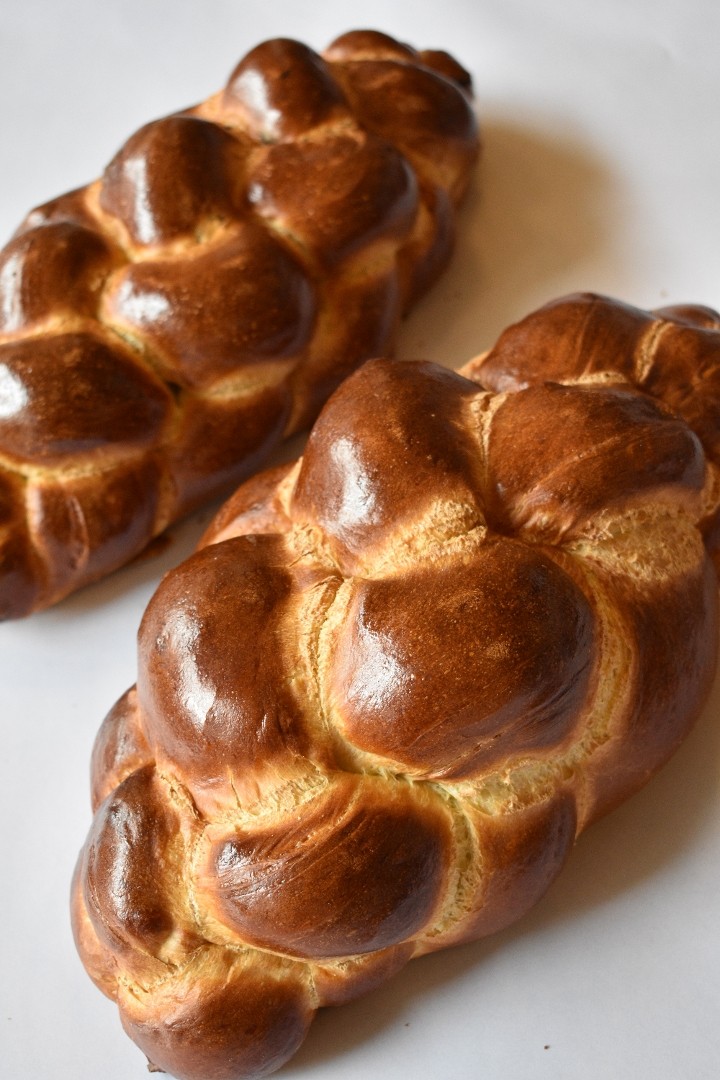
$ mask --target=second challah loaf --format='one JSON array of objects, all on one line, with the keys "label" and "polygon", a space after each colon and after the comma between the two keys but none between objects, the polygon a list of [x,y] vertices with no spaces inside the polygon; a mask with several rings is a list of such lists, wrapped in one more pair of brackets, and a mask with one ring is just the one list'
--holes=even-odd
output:
[{"label": "second challah loaf", "polygon": [[479,149],[468,74],[445,53],[415,50],[377,32],[355,31],[336,39],[322,56],[295,41],[280,39],[260,44],[239,63],[223,90],[198,106],[148,124],[128,139],[98,181],[34,210],[0,255],[0,618],[19,616],[47,605],[127,561],[173,520],[240,480],[286,435],[307,426],[330,391],[364,358],[391,350],[400,318],[444,268],[452,247],[455,212]]},{"label": "second challah loaf", "polygon": [[[597,308],[594,329],[578,336],[574,320],[558,320],[507,355],[531,370],[557,362],[559,380],[496,392],[433,364],[370,361],[339,388],[319,416],[302,459],[243,484],[212,526],[203,549],[165,577],[147,610],[140,630],[138,682],[108,714],[93,756],[94,822],[79,861],[72,894],[77,947],[93,980],[119,1007],[123,1025],[154,1065],[184,1080],[245,1080],[270,1074],[294,1053],[319,1006],[342,1003],[372,988],[417,955],[495,932],[525,914],[559,873],[579,832],[643,785],[678,746],[705,699],[716,661],[718,585],[708,549],[720,505],[717,465],[707,453],[720,431],[712,390],[720,363],[689,315],[667,329],[665,316],[643,316],[655,339],[668,336],[654,383],[679,405],[693,348],[707,360],[692,413],[699,431],[627,377],[640,315],[608,301]],[[502,379],[502,348],[479,367],[483,378]]]}]

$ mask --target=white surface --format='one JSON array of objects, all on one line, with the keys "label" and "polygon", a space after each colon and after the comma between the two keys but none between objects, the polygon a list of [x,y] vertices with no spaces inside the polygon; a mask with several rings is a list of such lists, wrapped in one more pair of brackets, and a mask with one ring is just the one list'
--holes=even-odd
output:
[{"label": "white surface", "polygon": [[[213,92],[248,48],[268,36],[295,36],[318,48],[347,28],[375,26],[417,45],[451,50],[473,73],[485,135],[485,158],[462,218],[457,257],[450,272],[405,327],[400,351],[457,365],[490,344],[504,324],[554,296],[581,288],[603,291],[644,306],[687,300],[720,305],[720,7],[715,0],[438,0],[292,3],[219,0],[3,0],[0,16],[0,234],[4,240],[31,206],[92,178],[137,125]],[[357,1004],[321,1015],[297,1058],[279,1074],[289,1080],[365,1080],[369,1076],[431,1080],[714,1080],[720,1058],[720,931],[717,912],[720,892],[719,687],[697,728],[675,759],[645,791],[582,838],[570,864],[544,901],[521,924],[492,940],[415,962],[382,989]],[[111,704],[134,678],[134,636],[143,609],[162,571],[188,553],[202,525],[197,520],[175,533],[170,548],[43,614],[0,628],[0,1075],[3,1080],[132,1080],[146,1076],[143,1057],[122,1033],[113,1007],[92,987],[75,956],[68,925],[67,892],[74,859],[89,824],[87,767],[94,733]]]}]

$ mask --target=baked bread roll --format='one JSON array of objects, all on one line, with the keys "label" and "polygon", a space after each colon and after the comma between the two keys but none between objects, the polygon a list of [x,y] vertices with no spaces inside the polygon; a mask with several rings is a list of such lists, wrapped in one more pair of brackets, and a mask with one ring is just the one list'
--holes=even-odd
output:
[{"label": "baked bread roll", "polygon": [[[224,506],[197,553],[163,579],[139,628],[139,680],[102,723],[92,761],[94,821],[73,880],[73,923],[78,949],[92,979],[118,1004],[123,1025],[154,1066],[184,1080],[245,1080],[270,1074],[296,1051],[318,1007],[343,1003],[370,990],[415,956],[489,934],[517,920],[542,896],[565,862],[578,833],[645,783],[678,746],[705,700],[716,663],[718,584],[704,539],[720,505],[717,468],[703,451],[714,400],[695,403],[701,438],[677,412],[639,390],[614,365],[634,349],[635,333],[609,334],[625,309],[610,304],[559,381],[496,393],[434,364],[370,360],[335,392],[312,430],[303,459],[251,479]],[[677,351],[665,350],[660,384],[680,390],[691,345],[684,338]],[[542,339],[548,364],[566,349],[564,322]],[[479,375],[501,379],[499,354],[491,353]]]},{"label": "baked bread roll", "polygon": [[33,210],[0,256],[0,618],[19,616],[48,605],[131,559],[171,522],[217,494],[233,489],[283,437],[307,426],[330,391],[362,360],[391,350],[400,318],[439,274],[451,253],[455,213],[478,153],[478,134],[468,74],[443,51],[418,52],[380,33],[359,30],[340,37],[322,55],[284,38],[263,43],[241,60],[224,88],[202,104],[144,126],[125,143],[98,181]]}]

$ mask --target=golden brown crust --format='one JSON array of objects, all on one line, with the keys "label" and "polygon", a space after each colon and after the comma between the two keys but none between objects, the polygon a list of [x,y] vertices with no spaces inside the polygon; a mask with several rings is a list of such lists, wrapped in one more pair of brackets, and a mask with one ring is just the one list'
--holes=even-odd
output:
[{"label": "golden brown crust", "polygon": [[[417,777],[447,778],[471,775],[504,762],[509,752],[526,752],[557,743],[575,727],[593,664],[593,617],[587,600],[562,571],[540,552],[497,536],[439,573],[434,566],[377,580],[354,580],[342,623],[327,640],[327,715],[347,740],[363,752],[396,763],[396,767]],[[417,618],[427,596],[434,596],[432,621]],[[388,665],[413,677],[388,677]]]},{"label": "golden brown crust", "polygon": [[156,1013],[148,1010],[142,997],[127,992],[120,1000],[120,1014],[124,1029],[144,1052],[153,1066],[182,1080],[240,1080],[264,1077],[274,1072],[296,1051],[303,1040],[314,1013],[312,990],[304,983],[301,973],[290,965],[267,955],[261,966],[253,958],[218,949],[195,952],[187,967],[173,980],[161,984],[153,995],[161,1006]]},{"label": "golden brown crust", "polygon": [[[657,403],[625,388],[594,385],[573,386],[545,383],[508,396],[495,413],[488,441],[490,521],[498,531],[522,532],[531,530],[556,541],[582,529],[591,517],[603,509],[618,512],[625,505],[641,506],[645,494],[652,506],[676,505],[685,498],[696,499],[705,484],[705,458],[698,439],[682,419],[659,407]],[[548,431],[547,414],[555,415],[555,427]],[[571,444],[567,438],[567,431],[575,433]],[[582,469],[578,469],[578,458],[582,458]]]},{"label": "golden brown crust", "polygon": [[[671,305],[650,312],[595,293],[577,293],[554,300],[505,330],[491,350],[471,361],[463,370],[465,376],[495,392],[510,391],[551,381],[557,383],[581,381],[628,385],[643,392],[682,417],[702,443],[702,447],[713,466],[720,468],[720,313],[702,305]],[[714,559],[720,563],[720,516],[715,508],[703,519],[702,530]]]},{"label": "golden brown crust", "polygon": [[464,807],[482,862],[482,872],[474,886],[464,898],[463,913],[452,925],[428,936],[426,947],[428,951],[474,940],[502,930],[526,914],[545,893],[564,865],[571,851],[577,833],[577,807],[570,786],[560,784],[556,793],[546,799],[525,805],[500,815],[490,815],[470,805]]},{"label": "golden brown crust", "polygon": [[249,944],[296,957],[325,960],[381,951],[408,941],[432,921],[445,890],[447,871],[454,858],[452,821],[446,807],[430,794],[387,784],[377,778],[330,773],[328,785],[304,807],[296,822],[283,818],[261,827],[213,826],[205,831],[208,849],[202,856],[198,872],[198,902],[233,933]]},{"label": "golden brown crust", "polygon": [[507,391],[547,381],[564,382],[583,378],[627,383],[653,396],[683,417],[702,441],[705,449],[715,461],[720,461],[720,437],[717,420],[720,405],[720,315],[705,306],[679,305],[648,311],[594,293],[568,295],[546,305],[504,331],[491,351],[462,369],[470,378],[495,391]]},{"label": "golden brown crust", "polygon": [[0,537],[0,619],[19,616],[50,604],[130,559],[171,522],[254,471],[281,438],[308,425],[336,385],[365,358],[391,353],[400,317],[441,273],[452,250],[455,210],[478,154],[478,134],[467,73],[445,53],[420,53],[381,34],[351,31],[321,56],[301,43],[280,38],[257,46],[239,63],[223,90],[191,109],[148,123],[127,140],[97,181],[33,210],[0,255],[0,483],[4,520]]},{"label": "golden brown crust", "polygon": [[[639,788],[675,750],[704,702],[715,665],[719,601],[705,522],[717,519],[720,485],[712,457],[712,399],[693,403],[703,441],[673,407],[638,389],[627,374],[637,329],[658,321],[605,303],[595,336],[583,327],[589,304],[551,307],[535,353],[524,328],[522,348],[511,344],[507,372],[497,351],[467,369],[472,379],[423,363],[367,362],[324,407],[301,460],[256,477],[238,490],[208,530],[202,549],[164,579],[146,611],[139,637],[138,689],[126,695],[103,723],[92,764],[96,816],[73,889],[75,940],[92,977],[119,1005],[125,1027],[154,1063],[184,1080],[246,1080],[272,1072],[295,1050],[316,1008],[349,1000],[386,979],[412,957],[500,930],[527,912],[559,874],[579,831]],[[662,354],[664,386],[680,386],[692,345],[683,337],[676,370],[671,352]],[[690,334],[717,334],[711,315],[692,310],[671,324]],[[496,394],[477,384],[486,374],[516,384]],[[704,377],[710,387],[715,377],[704,345]],[[643,372],[656,363],[646,348]]]}]

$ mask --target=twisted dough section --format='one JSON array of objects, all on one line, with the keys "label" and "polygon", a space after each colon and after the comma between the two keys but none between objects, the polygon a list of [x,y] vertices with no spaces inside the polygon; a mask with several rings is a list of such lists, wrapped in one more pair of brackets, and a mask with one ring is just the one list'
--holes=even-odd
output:
[{"label": "twisted dough section", "polygon": [[97,181],[34,210],[0,255],[0,618],[16,617],[46,606],[131,559],[171,522],[249,474],[283,437],[308,425],[329,393],[362,359],[391,352],[400,318],[442,271],[452,249],[455,208],[465,190],[479,147],[469,76],[447,53],[415,50],[377,32],[356,30],[334,41],[322,56],[295,41],[279,39],[259,45],[240,62],[222,91],[195,107],[146,125],[127,141]]},{"label": "twisted dough section", "polygon": [[382,981],[414,956],[496,931],[520,917],[539,899],[561,868],[579,831],[639,788],[676,748],[703,703],[715,665],[718,588],[700,527],[720,506],[716,466],[707,460],[698,437],[678,414],[624,381],[579,377],[497,394],[433,364],[374,360],[348,379],[321,412],[301,461],[258,476],[241,487],[212,525],[203,548],[165,578],[148,608],[140,630],[138,682],[106,717],[92,759],[95,820],[79,861],[73,891],[73,918],[79,951],[93,980],[118,1003],[124,1027],[155,1065],[185,1080],[268,1076],[295,1051],[318,1007],[348,1001]]}]

